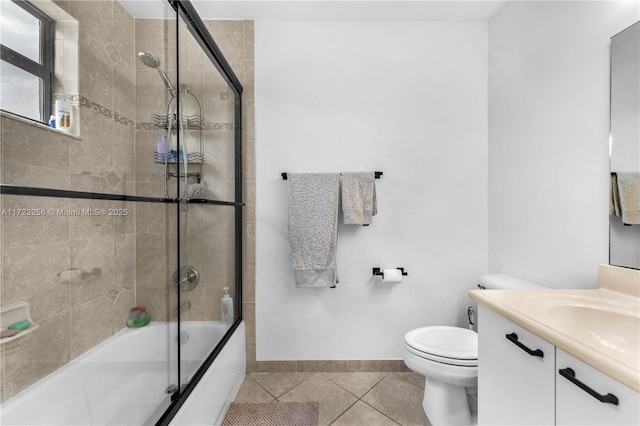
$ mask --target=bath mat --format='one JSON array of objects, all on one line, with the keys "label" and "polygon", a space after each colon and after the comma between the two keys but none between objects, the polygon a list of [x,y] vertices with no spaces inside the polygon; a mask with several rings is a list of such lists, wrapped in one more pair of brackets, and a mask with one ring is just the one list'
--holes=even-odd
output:
[{"label": "bath mat", "polygon": [[258,403],[232,403],[221,426],[317,426],[318,418],[318,401],[306,401],[304,402],[280,402]]}]

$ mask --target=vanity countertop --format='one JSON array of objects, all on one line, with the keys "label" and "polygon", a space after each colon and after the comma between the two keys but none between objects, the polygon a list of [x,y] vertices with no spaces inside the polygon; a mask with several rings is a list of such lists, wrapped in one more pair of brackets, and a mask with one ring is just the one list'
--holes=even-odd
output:
[{"label": "vanity countertop", "polygon": [[476,290],[468,292],[471,298],[570,354],[640,393],[640,271],[600,264],[598,272],[598,289],[560,289]]}]

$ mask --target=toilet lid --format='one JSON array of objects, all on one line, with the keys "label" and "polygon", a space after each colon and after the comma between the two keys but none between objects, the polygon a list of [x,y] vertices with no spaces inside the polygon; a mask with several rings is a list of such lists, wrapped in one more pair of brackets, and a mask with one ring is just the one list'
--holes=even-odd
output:
[{"label": "toilet lid", "polygon": [[477,360],[478,348],[477,333],[472,330],[457,327],[441,326],[430,326],[416,329],[409,331],[405,336],[405,342],[409,347],[422,352],[445,358],[464,360]]}]

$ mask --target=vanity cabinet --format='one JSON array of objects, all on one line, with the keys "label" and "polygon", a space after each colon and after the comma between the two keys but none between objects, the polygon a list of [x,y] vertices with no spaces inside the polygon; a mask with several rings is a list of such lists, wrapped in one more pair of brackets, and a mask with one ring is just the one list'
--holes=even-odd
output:
[{"label": "vanity cabinet", "polygon": [[554,409],[555,403],[554,386],[555,350],[554,346],[485,307],[479,304],[478,321],[478,357],[479,361],[478,376],[478,425],[553,425],[555,414]]},{"label": "vanity cabinet", "polygon": [[556,425],[640,425],[640,394],[556,347]]},{"label": "vanity cabinet", "polygon": [[526,330],[484,306],[479,304],[478,318],[478,425],[485,425],[629,425],[640,425],[640,394]]}]

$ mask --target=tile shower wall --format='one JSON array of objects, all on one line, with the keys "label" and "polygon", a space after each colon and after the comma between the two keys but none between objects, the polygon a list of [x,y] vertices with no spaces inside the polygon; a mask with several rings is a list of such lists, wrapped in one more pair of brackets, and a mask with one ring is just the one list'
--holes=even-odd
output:
[{"label": "tile shower wall", "polygon": [[[132,305],[147,305],[156,320],[165,320],[173,314],[167,304],[166,259],[171,258],[167,242],[172,236],[164,225],[175,218],[175,206],[163,207],[153,204],[2,195],[0,209],[37,208],[57,212],[44,218],[2,216],[0,297],[2,306],[22,301],[30,302],[32,318],[41,328],[21,345],[3,348],[0,375],[0,401],[4,401],[120,330]],[[152,154],[161,132],[148,129],[149,115],[166,106],[164,88],[156,72],[137,63],[136,52],[141,48],[157,52],[166,70],[176,69],[168,54],[171,26],[158,21],[135,20],[115,1],[54,1],[60,8],[79,21],[76,101],[79,112],[79,136],[68,135],[3,114],[0,118],[2,147],[0,154],[2,183],[27,186],[122,194],[160,196],[163,192],[162,167],[152,162]],[[244,73],[246,37],[253,36],[251,22],[207,22],[237,73],[252,80],[252,72]],[[205,297],[195,297],[190,319],[219,319],[219,288],[201,284]],[[208,227],[214,235],[202,234],[198,244],[229,266],[234,259],[222,255],[228,242],[220,242],[232,217]],[[75,216],[74,212],[84,208],[126,208],[129,214],[117,217]],[[198,220],[189,221],[195,234],[213,220],[193,209]],[[211,129],[222,142],[233,135],[232,129]],[[248,201],[245,229],[251,226],[253,201]],[[247,115],[244,120],[253,128],[252,115]],[[58,39],[69,41],[69,35],[56,34]],[[245,266],[249,273],[253,270],[251,259]],[[245,148],[245,153],[253,155],[252,145]],[[247,182],[253,182],[254,173],[250,171]],[[66,58],[64,75],[70,66]],[[145,90],[145,85],[152,85],[154,90]],[[69,26],[59,25],[60,32]],[[245,191],[252,197],[251,188]]]},{"label": "tile shower wall", "polygon": [[[123,327],[127,312],[135,302],[135,215],[132,203],[2,195],[2,208],[41,208],[47,211],[46,217],[2,216],[2,306],[22,301],[29,302],[32,318],[41,327],[27,338],[16,340],[14,346],[4,345],[2,352],[1,401],[7,399],[102,341]],[[115,1],[88,2],[76,1],[55,2],[61,9],[79,22],[77,42],[78,60],[74,67],[68,60],[59,60],[69,74],[74,74],[72,68],[77,68],[76,93],[64,93],[78,106],[78,137],[65,134],[2,114],[2,183],[27,186],[113,193],[133,194],[135,189],[134,152],[134,48],[133,39],[134,19]],[[130,214],[117,217],[76,215],[80,209],[109,209],[116,207],[127,208]],[[58,26],[56,37],[58,44],[71,41],[66,24]],[[54,88],[68,87],[57,73]]]}]

